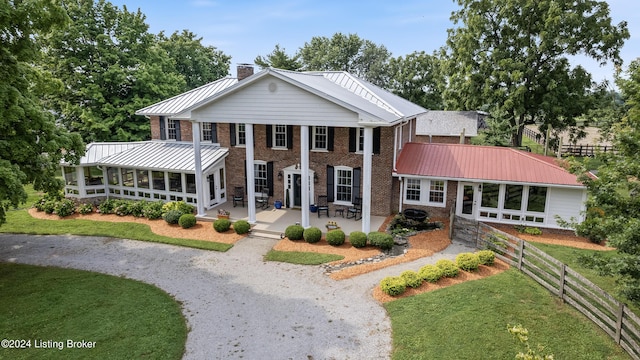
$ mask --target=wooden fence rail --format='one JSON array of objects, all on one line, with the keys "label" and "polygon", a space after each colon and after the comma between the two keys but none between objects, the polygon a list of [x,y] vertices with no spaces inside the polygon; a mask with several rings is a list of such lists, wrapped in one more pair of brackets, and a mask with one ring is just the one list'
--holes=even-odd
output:
[{"label": "wooden fence rail", "polygon": [[526,274],[548,290],[579,311],[601,328],[634,359],[640,360],[640,318],[633,313],[625,304],[617,300],[593,283],[563,263],[521,239],[482,223],[455,216],[452,233],[454,239],[479,248],[488,248],[496,252],[496,257]]}]

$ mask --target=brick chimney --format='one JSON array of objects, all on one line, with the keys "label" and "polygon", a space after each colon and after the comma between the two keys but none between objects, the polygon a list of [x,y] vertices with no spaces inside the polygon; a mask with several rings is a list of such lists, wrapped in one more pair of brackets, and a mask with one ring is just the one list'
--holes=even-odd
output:
[{"label": "brick chimney", "polygon": [[238,81],[244,80],[246,78],[254,74],[254,68],[252,64],[241,63],[243,64],[238,64],[237,69],[237,75]]}]

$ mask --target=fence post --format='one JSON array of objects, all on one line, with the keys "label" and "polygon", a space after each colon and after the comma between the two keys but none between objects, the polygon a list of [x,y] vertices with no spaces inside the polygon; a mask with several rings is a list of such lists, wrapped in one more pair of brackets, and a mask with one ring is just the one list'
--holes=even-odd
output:
[{"label": "fence post", "polygon": [[563,297],[564,291],[565,282],[566,270],[566,265],[564,264],[562,264],[560,269],[560,273],[559,288],[558,294],[563,303],[564,301]]},{"label": "fence post", "polygon": [[524,240],[519,239],[519,249],[518,266],[518,270],[521,271],[522,269],[522,265],[524,254]]},{"label": "fence post", "polygon": [[620,345],[621,339],[622,321],[623,319],[625,304],[621,302],[620,301],[617,316],[616,331],[615,340],[616,344]]}]

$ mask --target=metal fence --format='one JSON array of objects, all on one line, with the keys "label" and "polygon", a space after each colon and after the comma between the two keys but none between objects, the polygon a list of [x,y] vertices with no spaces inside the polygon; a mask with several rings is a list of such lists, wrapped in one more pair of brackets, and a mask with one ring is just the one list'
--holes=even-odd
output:
[{"label": "metal fence", "polygon": [[456,216],[453,220],[453,226],[452,235],[454,239],[479,248],[488,248],[496,252],[496,257],[523,272],[561,299],[575,308],[601,328],[634,359],[640,359],[640,318],[633,313],[625,304],[617,300],[593,283],[566,265],[527,242],[504,232],[482,223],[462,218]]}]

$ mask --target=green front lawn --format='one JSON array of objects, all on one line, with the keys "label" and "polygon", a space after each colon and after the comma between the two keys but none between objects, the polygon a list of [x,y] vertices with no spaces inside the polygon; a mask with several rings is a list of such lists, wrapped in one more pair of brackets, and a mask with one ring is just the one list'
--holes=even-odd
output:
[{"label": "green front lawn", "polygon": [[267,261],[272,261],[283,262],[302,265],[317,265],[340,260],[344,259],[344,256],[340,255],[316,253],[312,252],[288,252],[272,250],[265,255],[264,259]]},{"label": "green front lawn", "polygon": [[535,349],[538,343],[547,347],[546,353],[553,353],[556,359],[629,359],[628,355],[607,335],[588,319],[569,306],[562,303],[558,298],[517,270],[512,269],[503,273],[480,280],[467,282],[457,285],[390,302],[384,305],[392,320],[394,350],[392,359],[513,359],[518,352],[527,350],[507,330],[507,326],[521,324],[529,330],[529,344]]},{"label": "green front lawn", "polygon": [[[23,349],[0,349],[0,358],[13,359],[180,359],[184,354],[187,332],[186,322],[181,313],[180,305],[169,295],[156,287],[137,281],[84,271],[16,264],[0,263],[0,333],[3,339],[24,340],[31,347]],[[83,341],[94,348],[68,348],[67,340],[78,342]],[[50,340],[55,348],[42,348],[42,344]],[[62,343],[62,350],[57,349]]]}]

